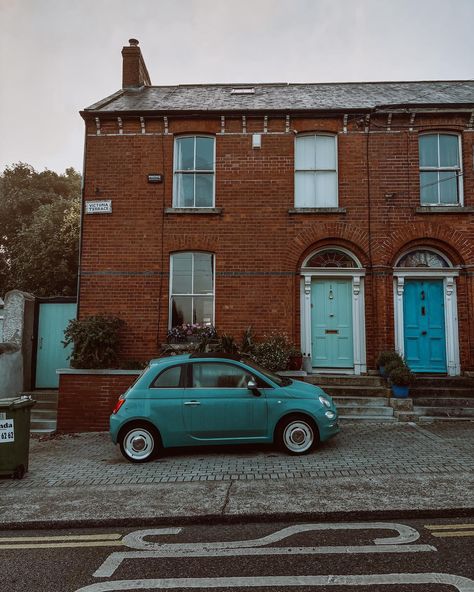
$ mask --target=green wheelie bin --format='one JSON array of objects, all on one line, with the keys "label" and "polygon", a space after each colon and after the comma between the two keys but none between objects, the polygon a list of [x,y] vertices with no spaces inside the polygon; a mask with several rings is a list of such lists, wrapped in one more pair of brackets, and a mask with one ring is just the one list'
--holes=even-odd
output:
[{"label": "green wheelie bin", "polygon": [[30,413],[31,409],[36,402],[26,395],[21,397],[0,399],[0,475],[9,475],[14,477],[21,480],[28,469],[30,429]]}]

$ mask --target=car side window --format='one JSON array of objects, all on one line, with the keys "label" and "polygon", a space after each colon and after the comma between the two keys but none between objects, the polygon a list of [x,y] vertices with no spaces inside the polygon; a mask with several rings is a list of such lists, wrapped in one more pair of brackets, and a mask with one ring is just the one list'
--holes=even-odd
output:
[{"label": "car side window", "polygon": [[166,369],[160,373],[152,383],[150,388],[181,388],[181,372],[182,366],[178,365]]},{"label": "car side window", "polygon": [[196,363],[192,365],[192,388],[247,388],[248,381],[252,379],[252,375],[243,368],[229,364],[217,363],[210,362],[208,363]]}]

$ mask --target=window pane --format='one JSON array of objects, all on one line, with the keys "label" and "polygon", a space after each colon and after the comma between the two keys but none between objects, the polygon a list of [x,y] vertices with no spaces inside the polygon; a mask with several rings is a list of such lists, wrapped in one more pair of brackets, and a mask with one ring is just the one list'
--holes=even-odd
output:
[{"label": "window pane", "polygon": [[213,294],[213,255],[206,253],[194,253],[194,281],[193,294]]},{"label": "window pane", "polygon": [[452,135],[443,134],[439,136],[440,165],[442,167],[454,167],[459,166],[459,156],[458,152],[459,146],[458,136]]},{"label": "window pane", "polygon": [[205,325],[214,325],[213,316],[213,302],[214,300],[212,296],[194,296],[194,301],[193,322]]},{"label": "window pane", "polygon": [[295,158],[295,170],[314,170],[316,166],[315,141],[315,136],[302,136],[296,139]]},{"label": "window pane", "polygon": [[174,366],[163,371],[156,379],[152,385],[152,388],[180,388],[181,366]]},{"label": "window pane", "polygon": [[192,294],[192,253],[179,253],[172,256],[172,294]]},{"label": "window pane", "polygon": [[194,170],[194,144],[195,138],[191,137],[189,138],[179,138],[176,140],[177,150],[177,161],[176,165],[175,170]]},{"label": "window pane", "polygon": [[316,186],[316,207],[337,207],[337,177],[336,173],[330,172],[317,172],[315,176]]},{"label": "window pane", "polygon": [[421,204],[438,204],[438,172],[420,172],[420,186]]},{"label": "window pane", "polygon": [[175,177],[177,186],[176,189],[177,202],[176,207],[194,207],[194,174],[176,174]]},{"label": "window pane", "polygon": [[195,207],[213,207],[213,186],[214,178],[213,174],[195,174],[196,182],[196,192]]},{"label": "window pane", "polygon": [[205,363],[201,364],[193,364],[193,388],[247,388],[247,382],[251,379],[251,375],[240,368],[229,364],[215,363]]},{"label": "window pane", "polygon": [[315,173],[311,172],[297,172],[295,175],[295,207],[316,207],[315,190]]},{"label": "window pane", "polygon": [[214,138],[196,137],[196,170],[205,170],[214,171]]},{"label": "window pane", "polygon": [[419,158],[421,167],[439,167],[438,158],[438,134],[430,134],[428,135],[423,135],[419,136]]},{"label": "window pane", "polygon": [[329,136],[316,136],[316,169],[336,169],[335,137]]},{"label": "window pane", "polygon": [[457,185],[457,179],[454,171],[439,172],[439,178],[440,182],[439,186],[440,190],[440,202],[444,204],[458,204]]},{"label": "window pane", "polygon": [[173,296],[172,299],[171,327],[175,327],[181,325],[184,323],[192,323],[192,296]]}]

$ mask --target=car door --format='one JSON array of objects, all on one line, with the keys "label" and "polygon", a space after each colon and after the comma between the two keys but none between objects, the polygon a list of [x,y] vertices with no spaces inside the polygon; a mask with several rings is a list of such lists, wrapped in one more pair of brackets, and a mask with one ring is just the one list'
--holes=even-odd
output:
[{"label": "car door", "polygon": [[267,400],[264,392],[260,390],[258,395],[247,388],[248,381],[253,378],[251,372],[240,365],[229,362],[206,361],[191,363],[188,372],[188,385],[184,392],[183,407],[183,414],[185,427],[191,439],[195,440],[236,442],[249,441],[265,437],[267,429]]}]

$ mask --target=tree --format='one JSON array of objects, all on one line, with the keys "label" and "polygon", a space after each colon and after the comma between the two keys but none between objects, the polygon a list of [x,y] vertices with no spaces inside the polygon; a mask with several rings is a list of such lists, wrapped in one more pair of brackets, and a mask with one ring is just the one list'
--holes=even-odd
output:
[{"label": "tree", "polygon": [[0,295],[15,287],[38,296],[71,295],[76,294],[78,256],[80,208],[80,175],[72,168],[67,169],[63,175],[49,170],[38,172],[32,167],[24,163],[19,163],[5,169],[0,178]]}]

